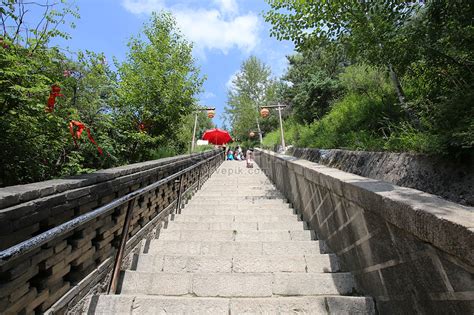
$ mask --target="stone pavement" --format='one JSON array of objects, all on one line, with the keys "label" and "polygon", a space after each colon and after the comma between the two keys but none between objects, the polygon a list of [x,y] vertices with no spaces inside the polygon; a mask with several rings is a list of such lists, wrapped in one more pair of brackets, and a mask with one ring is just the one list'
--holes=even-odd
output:
[{"label": "stone pavement", "polygon": [[100,295],[93,297],[87,313],[92,314],[327,314],[375,314],[372,298],[355,296],[353,277],[350,273],[341,272],[336,256],[326,252],[325,245],[317,241],[314,232],[306,229],[306,225],[299,217],[258,167],[246,170],[245,162],[225,161],[189,202],[180,214],[175,215],[157,239],[152,241],[147,252],[139,255],[135,270],[125,270],[120,295]]}]

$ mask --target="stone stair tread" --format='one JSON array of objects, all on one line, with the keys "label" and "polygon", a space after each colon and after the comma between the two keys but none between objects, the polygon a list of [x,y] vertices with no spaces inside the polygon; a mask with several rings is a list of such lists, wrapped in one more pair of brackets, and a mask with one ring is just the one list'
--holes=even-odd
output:
[{"label": "stone stair tread", "polygon": [[261,231],[274,230],[280,231],[299,230],[303,230],[306,225],[304,221],[288,222],[217,222],[183,222],[171,221],[168,225],[167,230],[212,230],[216,231],[221,230],[252,231],[261,230]]},{"label": "stone stair tread", "polygon": [[196,272],[219,273],[223,272],[246,273],[269,272],[298,272],[302,273],[306,272],[310,273],[336,272],[340,271],[338,260],[336,256],[332,254],[282,256],[260,255],[209,256],[191,255],[163,255],[143,254],[138,257],[136,271],[155,272],[168,272],[173,273],[186,272]]},{"label": "stone stair tread", "polygon": [[348,295],[354,291],[353,276],[349,273],[221,273],[180,273],[125,271],[121,288],[121,294],[140,294],[151,295],[184,296],[189,295],[201,297],[261,297],[286,296]]},{"label": "stone stair tread", "polygon": [[250,255],[316,255],[320,254],[324,244],[322,244],[318,241],[279,241],[273,242],[251,241],[243,241],[239,242],[231,241],[170,241],[157,239],[150,242],[149,253],[173,254],[174,255],[209,255],[213,256],[224,255],[241,255],[245,254]]},{"label": "stone stair tread", "polygon": [[174,221],[183,222],[298,222],[298,216],[290,214],[288,215],[214,215],[212,216],[206,215],[182,214],[178,214],[174,216]]},{"label": "stone stair tread", "polygon": [[[351,273],[342,272],[337,255],[327,254],[328,248],[324,242],[317,241],[314,231],[308,230],[305,222],[300,220],[291,205],[260,170],[257,166],[249,172],[245,167],[245,163],[225,162],[219,170],[209,178],[187,203],[179,214],[172,214],[162,230],[148,244],[144,253],[139,254],[132,269],[122,272],[121,295],[102,295],[92,297],[87,314],[291,314],[376,314],[373,298],[348,296],[355,293],[354,279]],[[232,168],[234,176],[229,174]]]},{"label": "stone stair tread", "polygon": [[218,209],[214,208],[212,209],[208,209],[196,207],[187,207],[182,210],[182,214],[207,215],[290,215],[294,214],[294,210],[289,208],[275,209],[237,209]]},{"label": "stone stair tread", "polygon": [[301,241],[314,239],[312,230],[289,230],[273,231],[269,230],[265,231],[246,231],[224,230],[215,231],[207,230],[171,230],[165,229],[160,234],[159,239],[166,240],[186,240],[195,241],[199,240],[230,241]]},{"label": "stone stair tread", "polygon": [[189,205],[181,209],[182,213],[192,214],[196,212],[195,214],[199,214],[198,212],[202,211],[206,214],[214,213],[214,215],[229,213],[233,213],[232,215],[246,214],[253,215],[259,215],[260,211],[263,215],[263,213],[268,212],[272,215],[274,215],[278,212],[285,215],[290,214],[295,214],[294,209],[287,207],[279,207],[281,206],[273,207],[256,207],[250,206],[242,207],[236,206],[230,207],[211,206]]},{"label": "stone stair tread", "polygon": [[370,315],[375,314],[375,308],[372,299],[365,297],[328,296],[302,297],[248,298],[210,298],[188,297],[149,296],[139,295],[101,295],[93,297],[87,314],[164,314],[208,314],[212,315],[259,314],[288,314],[297,312],[301,314],[366,314]]},{"label": "stone stair tread", "polygon": [[266,208],[271,207],[290,208],[289,203],[284,200],[281,200],[281,197],[269,197],[257,196],[235,197],[223,200],[222,201],[223,197],[204,196],[200,196],[201,200],[192,200],[188,201],[188,205],[191,205],[203,207],[212,207],[217,206],[221,208],[230,208],[240,206],[240,208],[255,207]]},{"label": "stone stair tread", "polygon": [[227,190],[222,192],[214,192],[200,193],[196,193],[194,197],[197,197],[192,201],[206,201],[206,198],[214,198],[214,199],[218,198],[223,201],[231,200],[236,199],[261,200],[266,200],[265,198],[283,203],[286,199],[282,194],[274,192],[259,191],[247,192],[238,192],[240,193],[232,192],[230,194]]}]

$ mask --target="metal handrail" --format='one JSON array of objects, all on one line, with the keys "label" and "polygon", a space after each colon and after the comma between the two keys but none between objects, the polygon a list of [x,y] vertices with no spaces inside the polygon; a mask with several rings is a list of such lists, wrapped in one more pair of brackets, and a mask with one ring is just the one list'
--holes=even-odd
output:
[{"label": "metal handrail", "polygon": [[22,242],[0,252],[0,266],[4,265],[13,259],[29,252],[53,240],[57,237],[65,234],[88,222],[113,210],[118,207],[147,193],[152,190],[157,188],[206,163],[222,154],[221,152],[220,152],[198,163],[145,187],[130,193],[92,211],[73,219]]}]

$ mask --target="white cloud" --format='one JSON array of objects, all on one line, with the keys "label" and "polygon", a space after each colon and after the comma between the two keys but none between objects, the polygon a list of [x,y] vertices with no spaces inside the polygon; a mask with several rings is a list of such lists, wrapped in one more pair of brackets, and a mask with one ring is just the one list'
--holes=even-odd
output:
[{"label": "white cloud", "polygon": [[238,6],[236,0],[214,0],[213,2],[218,5],[221,12],[226,13],[237,13],[238,11]]},{"label": "white cloud", "polygon": [[196,1],[185,0],[175,1],[172,6],[167,5],[165,0],[122,0],[122,4],[125,9],[134,14],[149,14],[154,11],[165,9],[173,12],[176,17],[179,27],[188,40],[194,42],[199,55],[203,55],[205,50],[219,50],[225,54],[231,49],[236,48],[246,53],[252,52],[260,41],[259,35],[260,25],[259,17],[255,13],[251,12],[244,14],[237,14],[239,10],[236,0],[214,0],[211,3],[207,2],[208,7],[202,7],[202,1],[200,7],[196,9],[190,9]]},{"label": "white cloud", "polygon": [[216,97],[216,95],[214,93],[210,92],[205,92],[204,94],[203,92],[202,98],[208,100],[206,99],[211,99]]},{"label": "white cloud", "polygon": [[134,14],[138,14],[149,13],[163,9],[165,5],[164,0],[123,0],[122,5],[125,9]]},{"label": "white cloud", "polygon": [[198,49],[217,49],[226,54],[232,48],[237,48],[243,51],[248,52],[253,51],[259,40],[257,31],[259,22],[257,16],[253,14],[242,15],[229,20],[224,19],[219,11],[215,10],[198,10],[196,11],[186,11],[176,12],[176,16],[178,24],[187,38],[195,43]]}]

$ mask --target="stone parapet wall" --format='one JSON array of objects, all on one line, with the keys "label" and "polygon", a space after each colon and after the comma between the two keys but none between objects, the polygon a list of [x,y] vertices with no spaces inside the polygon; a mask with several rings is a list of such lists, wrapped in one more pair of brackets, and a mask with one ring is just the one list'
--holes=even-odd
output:
[{"label": "stone parapet wall", "polygon": [[317,235],[339,258],[344,271],[351,271],[354,275],[360,293],[374,297],[380,314],[470,314],[474,312],[474,209],[446,201],[432,195],[413,189],[400,187],[393,184],[348,173],[305,160],[257,149],[255,153],[256,161],[278,188],[293,204]]},{"label": "stone parapet wall", "polygon": [[86,174],[64,179],[56,179],[43,182],[0,188],[0,251],[80,215],[88,212],[115,199],[147,185],[187,167],[208,156],[212,155],[212,152],[197,154],[185,155],[140,163],[98,171],[90,174]]},{"label": "stone parapet wall", "polygon": [[474,206],[474,155],[460,157],[432,156],[418,154],[404,153],[356,151],[333,149],[328,150],[309,148],[290,148],[287,154],[304,159],[365,177],[386,181],[396,185],[416,189],[440,196],[448,200],[465,205]]},{"label": "stone parapet wall", "polygon": [[[0,314],[35,313],[43,313],[69,291],[73,292],[71,297],[76,297],[80,291],[87,291],[87,286],[96,284],[110,271],[112,259],[119,245],[127,207],[127,202],[92,220],[86,224],[80,225],[40,247],[0,264]],[[0,237],[2,249],[9,247],[82,215],[136,190],[147,186],[217,154],[217,150],[193,155],[181,156],[106,170],[70,179],[50,181],[31,185],[17,186],[19,193],[11,188],[0,189],[0,193],[4,198],[2,205],[9,205],[0,211]],[[130,224],[128,251],[139,243],[145,226],[149,233],[173,211],[180,183],[173,180],[139,197],[135,203]],[[183,175],[182,191],[187,190],[197,182],[201,170],[197,168]],[[220,155],[201,168],[202,175],[216,167],[222,159]],[[82,282],[91,272],[96,275],[86,283]]]}]

